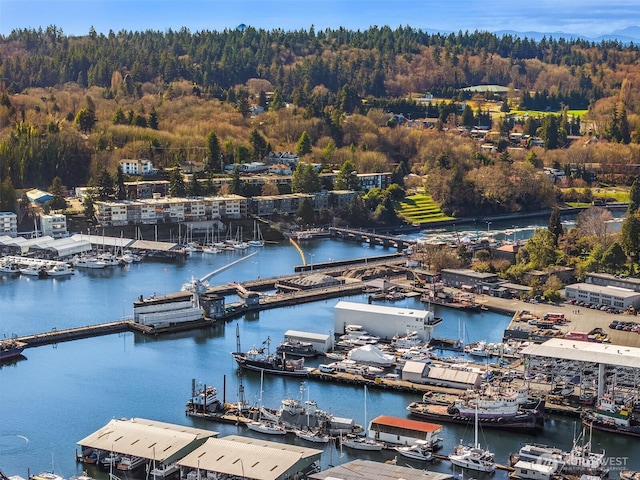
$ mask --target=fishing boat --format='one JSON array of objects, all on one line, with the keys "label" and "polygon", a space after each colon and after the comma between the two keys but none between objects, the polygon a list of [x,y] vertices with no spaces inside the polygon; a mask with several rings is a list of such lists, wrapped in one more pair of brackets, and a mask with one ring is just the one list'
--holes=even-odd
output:
[{"label": "fishing boat", "polygon": [[596,409],[589,411],[585,410],[580,418],[583,425],[597,430],[637,437],[640,437],[640,421],[634,415],[632,407],[616,403],[614,395],[605,395],[599,401]]},{"label": "fishing boat", "polygon": [[[257,371],[264,371],[268,373],[290,376],[307,376],[314,369],[304,366],[304,357],[296,360],[289,359],[284,356],[269,353],[269,347],[271,339],[267,338],[259,348],[253,348],[246,352],[242,352],[238,351],[231,354],[234,359],[240,368]],[[239,347],[239,326],[237,326],[237,344]]]},{"label": "fishing boat", "polygon": [[4,361],[20,356],[27,345],[26,343],[17,340],[12,338],[13,339],[4,339],[0,340],[0,361]]},{"label": "fishing boat", "polygon": [[479,428],[478,415],[478,404],[476,401],[476,410],[474,426],[474,442],[472,446],[469,446],[461,444],[456,446],[453,453],[448,457],[452,464],[460,467],[483,472],[495,472],[496,466],[494,459],[494,454],[486,449],[482,449],[478,441],[478,432]]},{"label": "fishing boat", "polygon": [[405,457],[417,460],[429,461],[433,460],[432,448],[429,442],[422,440],[416,440],[414,444],[409,446],[401,446],[395,447],[395,450],[401,455]]},{"label": "fishing boat", "polygon": [[210,413],[224,410],[222,404],[218,397],[218,393],[215,387],[208,385],[196,385],[195,380],[192,380],[192,396],[186,404],[187,412],[196,413]]},{"label": "fishing boat", "polygon": [[[606,458],[604,449],[601,453],[593,452],[591,448],[591,438],[586,441],[584,428],[580,435],[574,440],[572,448],[564,457],[564,465],[561,472],[566,475],[595,475],[605,478],[608,474],[608,459]],[[591,430],[589,436],[591,437]]]}]

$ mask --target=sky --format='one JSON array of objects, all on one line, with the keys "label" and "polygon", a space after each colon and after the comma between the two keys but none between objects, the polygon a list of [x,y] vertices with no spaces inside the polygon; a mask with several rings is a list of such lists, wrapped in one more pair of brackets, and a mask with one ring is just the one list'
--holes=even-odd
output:
[{"label": "sky", "polygon": [[341,27],[353,30],[364,30],[374,25],[395,27],[410,26],[431,32],[453,32],[469,30],[536,32],[576,34],[590,38],[640,24],[640,0],[436,0],[157,0],[0,0],[0,34],[6,35],[16,28],[35,28],[55,25],[68,35],[86,35],[92,26],[100,33],[117,32],[123,29],[138,31],[149,29],[163,31],[185,27],[192,32],[200,30],[222,30],[243,24],[257,28],[290,30],[307,29],[313,25],[316,30]]}]

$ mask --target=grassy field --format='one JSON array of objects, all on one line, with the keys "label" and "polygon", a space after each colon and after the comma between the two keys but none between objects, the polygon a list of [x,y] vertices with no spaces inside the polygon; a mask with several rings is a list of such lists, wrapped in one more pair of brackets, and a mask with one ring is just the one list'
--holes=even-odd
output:
[{"label": "grassy field", "polygon": [[399,216],[403,217],[407,222],[418,224],[434,222],[454,219],[445,215],[437,204],[434,203],[429,195],[422,194],[418,194],[407,197],[397,205],[396,209]]},{"label": "grassy field", "polygon": [[[520,116],[528,115],[532,117],[544,117],[550,114],[559,114],[561,111],[546,111],[524,110],[510,110],[509,114]],[[567,113],[569,120],[572,117],[578,117],[583,118],[588,112],[588,110],[568,110]]]}]

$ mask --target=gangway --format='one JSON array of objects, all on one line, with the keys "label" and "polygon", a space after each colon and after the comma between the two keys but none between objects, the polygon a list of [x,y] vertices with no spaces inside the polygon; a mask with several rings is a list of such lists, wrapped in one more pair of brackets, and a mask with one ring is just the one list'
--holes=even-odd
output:
[{"label": "gangway", "polygon": [[257,254],[259,252],[253,252],[243,257],[213,271],[200,278],[200,282],[205,283],[209,278],[214,276],[223,271],[243,261]]}]

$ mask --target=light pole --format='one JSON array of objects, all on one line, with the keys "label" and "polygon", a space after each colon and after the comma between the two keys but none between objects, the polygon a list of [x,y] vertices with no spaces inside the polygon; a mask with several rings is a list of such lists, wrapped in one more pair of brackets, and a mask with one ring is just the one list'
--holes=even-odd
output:
[{"label": "light pole", "polygon": [[491,231],[490,230],[490,226],[492,222],[490,221],[486,221],[487,225],[487,232]]},{"label": "light pole", "polygon": [[516,244],[517,242],[517,235],[516,226],[514,225],[512,226],[513,230],[513,234],[514,238],[513,239],[513,243]]},{"label": "light pole", "polygon": [[310,271],[313,272],[313,260],[314,254],[312,253],[310,253],[311,260]]}]

